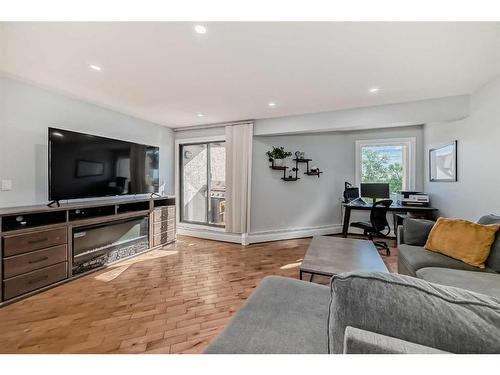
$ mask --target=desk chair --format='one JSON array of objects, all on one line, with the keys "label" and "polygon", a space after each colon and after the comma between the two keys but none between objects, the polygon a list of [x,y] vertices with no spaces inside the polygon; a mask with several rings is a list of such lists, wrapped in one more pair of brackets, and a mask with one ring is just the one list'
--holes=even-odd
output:
[{"label": "desk chair", "polygon": [[374,203],[370,212],[370,222],[355,222],[351,224],[352,227],[361,228],[364,232],[364,236],[368,235],[369,240],[373,241],[374,245],[379,249],[383,249],[386,251],[386,255],[389,256],[390,254],[389,246],[383,241],[375,241],[373,238],[374,234],[376,236],[387,237],[390,232],[390,228],[387,219],[387,212],[392,203],[392,200],[382,200]]}]

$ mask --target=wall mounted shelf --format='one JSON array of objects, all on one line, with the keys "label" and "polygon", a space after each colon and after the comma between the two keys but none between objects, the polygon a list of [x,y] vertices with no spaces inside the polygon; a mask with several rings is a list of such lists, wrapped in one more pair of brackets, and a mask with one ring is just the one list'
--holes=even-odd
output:
[{"label": "wall mounted shelf", "polygon": [[313,159],[305,158],[294,158],[296,159],[292,159],[296,162],[296,165],[298,165],[298,163],[306,163],[306,172],[304,172],[305,175],[312,176],[317,176],[319,179],[320,175],[324,172],[314,169],[310,169],[309,164],[312,160]]},{"label": "wall mounted shelf", "polygon": [[289,168],[285,166],[284,166],[270,166],[271,169],[276,170],[285,170]]},{"label": "wall mounted shelf", "polygon": [[304,172],[305,175],[312,176],[317,176],[318,178],[321,176],[319,175],[325,172],[319,171],[317,172]]},{"label": "wall mounted shelf", "polygon": [[[323,172],[318,169],[310,169],[309,164],[312,160],[308,158],[295,158],[291,160],[295,161],[295,167],[291,168],[291,170],[287,171],[291,167],[283,166],[275,166],[273,158],[268,160],[272,163],[269,167],[273,170],[283,170],[283,175],[282,180],[287,182],[296,181],[300,179],[300,177],[298,177],[299,163],[306,163],[306,170],[303,174],[310,176],[316,176],[319,178]],[[288,176],[286,175],[288,171]]]}]

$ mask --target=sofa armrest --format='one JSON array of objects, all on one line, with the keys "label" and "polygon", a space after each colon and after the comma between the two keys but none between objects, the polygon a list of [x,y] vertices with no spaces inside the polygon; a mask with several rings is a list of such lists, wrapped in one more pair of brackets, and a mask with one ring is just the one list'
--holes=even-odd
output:
[{"label": "sofa armrest", "polygon": [[446,352],[430,347],[418,344],[372,332],[347,326],[345,331],[344,340],[344,354],[445,354]]},{"label": "sofa armrest", "polygon": [[399,225],[397,228],[397,235],[396,233],[397,240],[397,244],[398,248],[401,244],[404,244],[404,229],[403,225]]}]

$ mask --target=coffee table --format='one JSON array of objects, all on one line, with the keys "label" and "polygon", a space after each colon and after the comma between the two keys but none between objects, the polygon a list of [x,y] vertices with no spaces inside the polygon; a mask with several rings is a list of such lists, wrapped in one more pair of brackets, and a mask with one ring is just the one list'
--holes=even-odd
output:
[{"label": "coffee table", "polygon": [[300,279],[302,280],[303,273],[307,273],[311,275],[310,282],[314,275],[333,276],[340,273],[356,271],[377,272],[389,272],[376,248],[371,241],[346,238],[323,236],[314,236],[305,255],[304,259],[300,267]]}]

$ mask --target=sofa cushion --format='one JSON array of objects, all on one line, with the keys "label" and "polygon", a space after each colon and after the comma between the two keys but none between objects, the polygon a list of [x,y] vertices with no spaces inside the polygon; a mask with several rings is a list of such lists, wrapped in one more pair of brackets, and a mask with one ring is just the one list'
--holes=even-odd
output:
[{"label": "sofa cushion", "polygon": [[[496,239],[491,248],[489,256],[486,262],[486,266],[496,271],[496,272],[500,272],[500,230],[496,235]],[[491,214],[481,217],[478,221],[479,224],[487,225],[488,224],[500,224],[500,216]]]},{"label": "sofa cushion", "polygon": [[446,354],[447,352],[433,348],[417,344],[372,332],[359,329],[348,326],[345,332],[343,353],[346,354]]},{"label": "sofa cushion", "polygon": [[491,297],[457,288],[443,286],[412,277],[386,273],[345,273],[333,277],[331,283],[331,297],[329,321],[329,349],[331,353],[342,353],[344,334],[347,326],[361,329],[454,353],[500,353],[500,301]]},{"label": "sofa cushion", "polygon": [[486,261],[488,257],[497,232],[500,228],[500,224],[494,224],[484,225],[461,219],[452,219],[440,217],[432,229],[424,247],[428,250],[441,253],[479,268],[484,269]]},{"label": "sofa cushion", "polygon": [[405,264],[407,268],[414,272],[419,269],[426,267],[436,267],[458,269],[485,272],[483,271],[494,272],[488,268],[482,270],[476,267],[467,264],[459,260],[454,259],[443,254],[429,251],[419,246],[412,246],[403,244],[398,247],[400,261]]},{"label": "sofa cushion", "polygon": [[418,246],[424,246],[427,240],[429,234],[431,230],[435,223],[434,221],[422,219],[406,218],[403,222],[403,233],[404,243],[409,245]]},{"label": "sofa cushion", "polygon": [[210,343],[204,353],[239,353],[244,354],[251,353],[255,354],[266,353],[272,354],[287,353],[327,353],[327,327],[328,305],[330,298],[329,287],[284,277],[269,276],[263,279],[246,302],[230,321],[226,327],[218,337]]},{"label": "sofa cushion", "polygon": [[451,269],[428,267],[417,270],[416,273],[417,277],[433,283],[462,288],[475,292],[485,294],[500,299],[500,274]]}]

